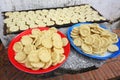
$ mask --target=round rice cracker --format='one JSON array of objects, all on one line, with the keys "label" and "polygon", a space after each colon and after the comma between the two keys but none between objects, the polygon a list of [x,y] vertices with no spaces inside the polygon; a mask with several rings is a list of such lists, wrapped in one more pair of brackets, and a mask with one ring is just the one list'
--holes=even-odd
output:
[{"label": "round rice cracker", "polygon": [[71,35],[71,36],[73,39],[81,37],[78,35]]},{"label": "round rice cracker", "polygon": [[113,52],[120,50],[119,49],[117,45],[111,45],[109,46],[108,47],[108,51]]},{"label": "round rice cracker", "polygon": [[93,54],[97,54],[102,55],[107,51],[107,47],[102,48],[100,47],[95,47],[97,48],[92,48],[92,50]]},{"label": "round rice cracker", "polygon": [[53,40],[53,46],[56,48],[62,48],[63,44],[62,40],[61,39],[59,40]]},{"label": "round rice cracker", "polygon": [[26,25],[22,25],[24,26],[20,26],[20,30],[26,30],[30,28]]},{"label": "round rice cracker", "polygon": [[46,38],[41,41],[43,46],[47,48],[52,48],[52,39],[48,37],[49,38]]},{"label": "round rice cracker", "polygon": [[[96,34],[100,34],[105,30],[101,28],[100,29],[99,25],[95,25],[97,24],[90,26],[91,30],[91,32],[95,33]],[[95,27],[94,28],[94,26],[95,26]],[[92,32],[92,30],[93,30],[93,31]],[[108,34],[109,34],[109,33],[108,32]]]},{"label": "round rice cracker", "polygon": [[60,59],[60,54],[58,53],[59,54],[57,58],[56,62],[53,62],[52,65],[55,66],[59,63]]},{"label": "round rice cracker", "polygon": [[82,44],[82,42],[81,38],[75,38],[73,41],[73,43],[77,46],[81,46]]},{"label": "round rice cracker", "polygon": [[65,55],[64,54],[60,54],[60,59],[58,63],[62,63],[65,59]]},{"label": "round rice cracker", "polygon": [[117,43],[118,42],[118,38],[117,34],[113,33],[111,33],[111,36],[110,36],[113,43]]},{"label": "round rice cracker", "polygon": [[59,63],[60,55],[59,58],[56,62],[52,63],[53,66],[55,66]]},{"label": "round rice cracker", "polygon": [[91,36],[88,36],[84,38],[84,42],[89,45],[92,45],[94,42],[95,38],[94,37],[90,35]]},{"label": "round rice cracker", "polygon": [[79,27],[74,27],[72,31],[75,32],[73,31],[78,32],[79,32]]},{"label": "round rice cracker", "polygon": [[53,42],[55,40],[56,41],[57,40],[61,40],[61,36],[57,33],[53,33],[52,38]]},{"label": "round rice cracker", "polygon": [[110,37],[111,35],[112,34],[108,31],[106,30],[104,30],[99,34],[102,36],[106,37]]},{"label": "round rice cracker", "polygon": [[7,12],[6,11],[5,16],[9,16],[13,14],[13,12]]},{"label": "round rice cracker", "polygon": [[36,53],[30,53],[28,56],[28,60],[31,62],[39,62],[40,60],[38,56],[37,51],[34,52]]},{"label": "round rice cracker", "polygon": [[27,60],[27,55],[26,58],[22,61],[19,63],[24,63],[25,64]]},{"label": "round rice cracker", "polygon": [[35,68],[39,68],[39,69],[44,67],[45,63],[41,62],[33,62],[35,63],[31,62],[31,65]]},{"label": "round rice cracker", "polygon": [[64,48],[55,48],[54,46],[53,50],[54,52],[62,54],[64,53]]},{"label": "round rice cracker", "polygon": [[45,69],[49,68],[52,64],[52,60],[48,61],[50,62],[47,62],[43,68],[44,69]]},{"label": "round rice cracker", "polygon": [[[101,38],[102,41],[101,42],[99,45],[102,45],[102,47],[108,47],[111,43],[108,38],[103,37]],[[99,39],[100,40],[100,39]],[[103,42],[103,43],[102,42]],[[102,44],[103,44],[103,45]]]},{"label": "round rice cracker", "polygon": [[24,59],[25,61],[26,56],[27,58],[26,54],[22,52],[18,52],[18,54],[17,52],[14,58],[15,60],[21,63]]},{"label": "round rice cracker", "polygon": [[41,50],[38,55],[38,56],[41,61],[46,63],[50,61],[51,57],[51,55],[48,50]]},{"label": "round rice cracker", "polygon": [[71,35],[79,36],[79,33],[77,32],[73,32],[72,30]]},{"label": "round rice cracker", "polygon": [[100,47],[101,44],[100,39],[100,38],[93,37],[95,38],[95,39],[92,45],[93,48]]},{"label": "round rice cracker", "polygon": [[86,26],[81,26],[79,29],[79,31],[80,35],[85,36],[91,35],[90,34],[90,27]]},{"label": "round rice cracker", "polygon": [[19,27],[17,26],[13,26],[9,28],[10,33],[11,32],[14,32],[19,31]]},{"label": "round rice cracker", "polygon": [[114,43],[117,43],[119,41],[117,37],[116,39],[112,39],[113,44]]},{"label": "round rice cracker", "polygon": [[94,23],[95,24],[87,24],[90,28],[91,29],[100,29],[101,31],[102,27],[101,29],[98,24]]},{"label": "round rice cracker", "polygon": [[41,45],[41,47],[40,45],[38,50],[37,48],[38,53],[41,53],[42,50],[47,50],[49,49],[45,47]]},{"label": "round rice cracker", "polygon": [[93,29],[91,29],[91,33],[97,34],[101,33],[100,32]]},{"label": "round rice cracker", "polygon": [[63,46],[66,46],[68,43],[68,39],[66,38],[62,38]]},{"label": "round rice cracker", "polygon": [[39,36],[36,40],[34,44],[35,44],[36,47],[40,46],[42,43],[42,38]]},{"label": "round rice cracker", "polygon": [[30,54],[32,52],[30,51],[35,51],[36,49],[35,45],[25,45],[23,49],[23,50],[26,54]]},{"label": "round rice cracker", "polygon": [[107,47],[103,48],[100,48],[100,51],[103,55],[106,51],[107,53]]},{"label": "round rice cracker", "polygon": [[46,25],[50,26],[55,24],[55,22],[53,21],[48,21],[47,20]]},{"label": "round rice cracker", "polygon": [[52,65],[56,65],[58,62],[60,58],[60,54],[55,52],[50,53],[52,54],[51,57],[52,61]]},{"label": "round rice cracker", "polygon": [[92,47],[86,44],[82,43],[81,48],[83,51],[89,54],[92,54]]},{"label": "round rice cracker", "polygon": [[98,38],[98,39],[102,37],[98,34],[92,34],[91,36],[94,38]]},{"label": "round rice cracker", "polygon": [[40,69],[41,68],[35,67],[30,68],[35,71]]},{"label": "round rice cracker", "polygon": [[13,50],[16,52],[21,52],[23,50],[23,46],[21,42],[16,42],[13,46]]},{"label": "round rice cracker", "polygon": [[53,27],[49,29],[51,32],[57,33],[57,29],[54,27]]},{"label": "round rice cracker", "polygon": [[22,37],[21,40],[22,44],[24,45],[28,45],[32,44],[33,40],[32,39],[29,35],[26,35]]},{"label": "round rice cracker", "polygon": [[29,62],[28,58],[26,58],[25,65],[26,67],[32,69],[33,65],[32,67],[30,60]]},{"label": "round rice cracker", "polygon": [[111,33],[111,38],[115,39],[118,38],[117,34],[115,33]]},{"label": "round rice cracker", "polygon": [[38,35],[31,35],[33,34],[29,35],[32,40],[33,40],[32,44],[35,44],[38,38]]},{"label": "round rice cracker", "polygon": [[49,29],[49,30],[46,31],[45,34],[46,37],[50,37],[51,38],[53,34],[54,33],[56,33],[54,31]]},{"label": "round rice cracker", "polygon": [[77,19],[76,19],[69,20],[73,23],[78,23],[78,20]]},{"label": "round rice cracker", "polygon": [[31,35],[41,35],[41,31],[38,29],[32,29],[31,33],[33,34]]}]

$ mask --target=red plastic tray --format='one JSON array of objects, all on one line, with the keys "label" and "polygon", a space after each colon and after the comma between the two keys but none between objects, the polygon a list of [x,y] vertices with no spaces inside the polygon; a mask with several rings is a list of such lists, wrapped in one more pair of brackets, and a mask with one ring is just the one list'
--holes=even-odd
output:
[{"label": "red plastic tray", "polygon": [[[8,56],[11,63],[18,69],[25,72],[33,74],[40,74],[49,72],[54,70],[61,66],[66,60],[68,58],[70,51],[70,43],[67,44],[64,48],[64,55],[66,56],[64,61],[62,63],[55,65],[57,66],[52,66],[46,69],[33,70],[25,67],[23,64],[17,62],[14,58],[15,54],[16,54],[13,49],[13,44],[14,46],[15,42],[21,41],[20,40],[22,36],[31,34],[31,30],[33,29],[29,29],[25,31],[24,31],[18,35],[14,38],[12,40],[9,45],[8,50]],[[66,37],[64,34],[59,31],[57,32],[62,38]],[[37,29],[40,29],[42,31],[43,30],[47,30],[50,28],[44,27],[40,28]]]}]

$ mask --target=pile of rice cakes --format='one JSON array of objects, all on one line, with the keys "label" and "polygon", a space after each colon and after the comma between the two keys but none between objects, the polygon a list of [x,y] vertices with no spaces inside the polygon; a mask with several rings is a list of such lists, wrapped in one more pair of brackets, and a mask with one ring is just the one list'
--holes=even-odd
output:
[{"label": "pile of rice cakes", "polygon": [[25,30],[31,28],[35,28],[39,26],[39,27],[42,26],[40,27],[50,26],[61,25],[74,23],[83,22],[90,22],[106,20],[103,16],[99,15],[99,13],[93,9],[92,9],[90,5],[82,5],[78,6],[65,8],[49,9],[50,10],[45,9],[41,10],[29,11],[22,11],[10,12],[6,12],[5,14],[6,18],[5,18],[4,22],[6,25],[7,30],[5,31],[8,33],[16,32]]},{"label": "pile of rice cakes", "polygon": [[117,45],[114,44],[118,42],[118,38],[117,34],[110,32],[109,31],[102,28],[97,24],[95,23],[93,24],[83,24],[78,27],[74,27],[72,31],[71,32],[71,36],[73,39],[73,43],[81,49],[82,49],[82,51],[88,54],[99,55],[104,55],[104,53],[108,52],[106,51],[113,52],[118,51],[119,49]]},{"label": "pile of rice cakes", "polygon": [[67,45],[68,43],[68,42],[67,38],[61,38],[61,36],[57,33],[57,29],[55,28],[49,28],[49,30],[45,30],[41,31],[38,29],[32,29],[31,33],[30,35],[26,35],[22,36],[22,38],[17,42],[13,45],[13,49],[15,52],[16,53],[14,58],[17,62],[22,63],[26,66],[25,67],[29,68],[33,70],[46,69],[52,66],[55,66],[60,63],[64,61],[65,60],[64,49],[63,47]]}]

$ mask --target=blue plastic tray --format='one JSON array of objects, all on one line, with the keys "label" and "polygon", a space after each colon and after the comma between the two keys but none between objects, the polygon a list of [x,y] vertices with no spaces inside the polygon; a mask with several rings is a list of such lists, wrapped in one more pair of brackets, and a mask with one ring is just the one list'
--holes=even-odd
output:
[{"label": "blue plastic tray", "polygon": [[[119,50],[115,52],[111,53],[112,52],[107,52],[103,55],[96,55],[88,54],[83,52],[82,49],[81,49],[74,45],[73,40],[70,35],[72,30],[74,27],[78,27],[82,24],[92,24],[90,23],[80,23],[76,24],[72,26],[68,29],[67,34],[68,39],[70,42],[70,43],[75,50],[80,54],[87,56],[91,58],[102,60],[108,60],[106,59],[117,57],[120,53],[120,37],[119,40],[116,44],[119,48]],[[99,26],[105,29],[107,28],[103,25],[99,24]]]}]

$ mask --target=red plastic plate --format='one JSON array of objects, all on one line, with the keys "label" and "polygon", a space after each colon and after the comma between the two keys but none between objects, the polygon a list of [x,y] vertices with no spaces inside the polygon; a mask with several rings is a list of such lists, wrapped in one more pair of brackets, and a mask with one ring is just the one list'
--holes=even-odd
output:
[{"label": "red plastic plate", "polygon": [[[64,53],[65,51],[64,55],[66,56],[65,60],[61,63],[56,65],[57,66],[52,66],[46,69],[33,70],[25,67],[23,64],[17,62],[14,58],[15,54],[16,54],[13,49],[13,44],[14,46],[15,42],[21,41],[20,40],[22,36],[31,34],[31,30],[33,29],[29,29],[19,34],[14,38],[12,40],[9,45],[8,50],[8,56],[11,63],[18,69],[25,72],[33,74],[40,74],[49,72],[54,70],[61,66],[66,60],[68,58],[70,51],[70,43],[67,44],[64,48]],[[59,31],[57,32],[62,38],[66,37],[64,34]],[[44,27],[40,28],[37,29],[40,29],[42,31],[43,30],[47,30],[50,28]]]}]

